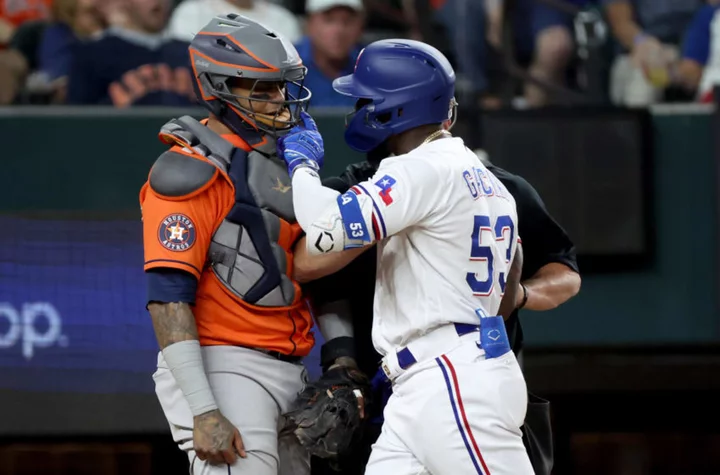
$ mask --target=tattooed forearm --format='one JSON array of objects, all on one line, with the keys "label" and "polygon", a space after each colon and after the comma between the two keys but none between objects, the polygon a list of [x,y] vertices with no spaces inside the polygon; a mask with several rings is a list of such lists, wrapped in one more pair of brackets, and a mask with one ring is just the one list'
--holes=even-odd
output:
[{"label": "tattooed forearm", "polygon": [[195,319],[190,307],[187,303],[151,303],[148,307],[152,320],[157,340],[162,350],[173,343],[188,340],[198,340],[198,334]]}]

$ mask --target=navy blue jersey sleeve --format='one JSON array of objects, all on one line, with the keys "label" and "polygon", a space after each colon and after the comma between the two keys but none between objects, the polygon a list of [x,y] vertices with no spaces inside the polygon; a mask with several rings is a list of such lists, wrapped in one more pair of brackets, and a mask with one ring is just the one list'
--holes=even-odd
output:
[{"label": "navy blue jersey sleeve", "polygon": [[164,303],[179,302],[194,304],[196,295],[197,285],[197,279],[191,274],[182,270],[167,268],[155,268],[150,269],[146,272],[147,282],[147,303],[156,302]]}]

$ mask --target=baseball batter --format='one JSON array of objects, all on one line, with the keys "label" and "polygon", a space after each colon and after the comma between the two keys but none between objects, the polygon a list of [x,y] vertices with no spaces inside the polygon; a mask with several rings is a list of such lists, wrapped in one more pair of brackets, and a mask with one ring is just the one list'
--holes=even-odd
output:
[{"label": "baseball batter", "polygon": [[323,143],[313,121],[304,113],[304,123],[279,140],[279,148],[292,178],[293,198],[298,221],[307,234],[308,251],[322,258],[378,243],[378,265],[374,306],[373,341],[382,358],[382,367],[393,384],[393,393],[385,409],[383,431],[374,447],[365,473],[374,475],[461,474],[533,474],[521,437],[527,401],[525,382],[519,366],[510,348],[501,315],[508,315],[514,307],[522,255],[519,250],[515,199],[462,142],[443,129],[442,124],[455,115],[454,73],[447,59],[436,49],[417,41],[385,40],[370,44],[360,55],[353,74],[335,80],[334,89],[357,100],[354,116],[349,118],[345,139],[350,147],[364,153],[384,144],[393,155],[383,160],[373,178],[354,186],[344,195],[323,186],[317,174],[323,159]]},{"label": "baseball batter", "polygon": [[[154,378],[157,396],[168,421],[175,441],[188,454],[193,474],[273,475],[309,473],[309,455],[288,426],[285,415],[307,382],[301,361],[313,346],[312,318],[299,284],[293,277],[294,246],[303,233],[295,218],[287,168],[277,155],[276,139],[296,125],[311,93],[301,85],[306,71],[292,45],[276,33],[244,17],[231,14],[213,19],[194,39],[189,48],[197,97],[211,115],[201,123],[187,116],[165,124],[159,136],[172,147],[157,159],[140,194],[144,228],[145,268],[148,278],[148,306],[161,349]],[[300,91],[298,98],[289,94],[287,84]]]}]

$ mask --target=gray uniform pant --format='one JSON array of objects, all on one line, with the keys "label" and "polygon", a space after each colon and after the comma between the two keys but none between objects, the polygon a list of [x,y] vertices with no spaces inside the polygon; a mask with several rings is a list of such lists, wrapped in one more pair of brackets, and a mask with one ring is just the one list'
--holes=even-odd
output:
[{"label": "gray uniform pant", "polygon": [[170,426],[173,438],[180,448],[187,453],[191,464],[190,474],[197,475],[305,475],[310,474],[310,457],[297,441],[291,431],[285,429],[287,420],[283,416],[307,381],[306,371],[301,362],[293,363],[284,362],[258,351],[240,347],[226,346],[202,347],[204,365],[217,405],[224,416],[239,429],[248,458],[240,458],[232,465],[213,466],[196,458],[193,448],[193,417],[187,402],[181,392],[161,353],[158,357],[158,367],[153,376],[157,396]]}]

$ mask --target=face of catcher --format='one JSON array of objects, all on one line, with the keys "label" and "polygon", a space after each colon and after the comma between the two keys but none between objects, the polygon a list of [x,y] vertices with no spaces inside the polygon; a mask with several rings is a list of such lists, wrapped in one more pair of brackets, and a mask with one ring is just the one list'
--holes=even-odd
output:
[{"label": "face of catcher", "polygon": [[275,81],[257,81],[253,79],[243,79],[237,78],[230,81],[229,88],[232,94],[235,95],[240,106],[244,109],[253,113],[254,115],[253,119],[261,122],[265,124],[281,128],[291,120],[291,113],[286,103],[286,83]]}]

